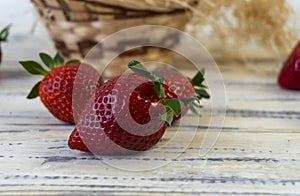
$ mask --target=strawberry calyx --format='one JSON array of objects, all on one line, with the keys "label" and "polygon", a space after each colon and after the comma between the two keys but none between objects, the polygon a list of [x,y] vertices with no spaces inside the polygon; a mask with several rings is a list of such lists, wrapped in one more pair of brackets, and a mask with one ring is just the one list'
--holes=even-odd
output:
[{"label": "strawberry calyx", "polygon": [[168,127],[169,126],[173,123],[174,116],[179,116],[183,110],[185,106],[196,99],[196,97],[187,98],[183,99],[173,98],[167,99],[165,93],[164,87],[163,86],[164,78],[160,73],[156,72],[150,72],[139,62],[135,60],[133,60],[128,63],[128,68],[129,68],[134,72],[143,75],[153,81],[154,87],[155,92],[156,92],[158,97],[161,99],[161,103],[164,105],[165,109],[165,113],[163,113],[160,117],[161,120],[167,123]]},{"label": "strawberry calyx", "polygon": [[0,42],[4,42],[7,41],[7,38],[9,34],[9,29],[10,31],[11,24],[8,25],[1,30],[0,33]]},{"label": "strawberry calyx", "polygon": [[204,78],[205,73],[205,69],[200,69],[202,70],[198,71],[192,79],[189,79],[194,88],[195,96],[196,98],[194,102],[193,100],[193,104],[191,108],[191,109],[193,112],[198,114],[199,112],[199,110],[197,109],[202,108],[202,106],[200,102],[202,98],[203,99],[209,99],[210,97],[210,96],[206,90],[208,88],[207,86],[203,84],[205,80],[205,76]]},{"label": "strawberry calyx", "polygon": [[206,90],[208,87],[202,83],[205,81],[204,74],[205,76],[205,69],[201,69],[203,70],[198,71],[195,76],[191,79],[190,80],[190,81],[194,87],[195,92],[198,99],[201,100],[203,98],[209,99],[210,97]]},{"label": "strawberry calyx", "polygon": [[[63,57],[57,52],[55,56],[53,58],[49,55],[45,53],[39,53],[40,58],[44,64],[44,68],[42,65],[35,61],[30,60],[26,61],[19,61],[19,62],[28,73],[35,75],[41,75],[45,76],[53,69],[60,66],[65,65],[72,64],[81,61],[73,59],[66,62],[65,61]],[[29,99],[33,99],[39,96],[38,93],[39,86],[41,82],[42,81],[38,81],[34,86],[29,93],[26,98]]]}]

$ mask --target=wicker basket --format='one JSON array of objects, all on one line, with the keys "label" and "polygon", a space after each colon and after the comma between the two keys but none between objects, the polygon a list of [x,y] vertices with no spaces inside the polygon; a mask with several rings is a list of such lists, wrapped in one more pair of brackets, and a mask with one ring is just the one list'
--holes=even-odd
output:
[{"label": "wicker basket", "polygon": [[158,12],[170,12],[176,10],[181,10],[185,8],[184,4],[192,6],[198,4],[198,0],[180,0],[181,2],[179,3],[175,1],[167,0],[96,0],[97,2],[110,5],[129,9],[138,10],[144,10]]},{"label": "wicker basket", "polygon": [[[70,58],[83,58],[91,48],[106,36],[123,29],[134,26],[148,24],[169,26],[183,31],[188,20],[188,15],[186,10],[180,5],[173,3],[168,3],[168,0],[164,1],[159,0],[125,0],[65,0],[32,0],[39,14],[43,20],[54,42],[57,49],[61,52],[63,56]],[[127,53],[131,58],[135,57],[148,57],[149,50],[143,49],[136,52]],[[164,57],[168,56],[157,49],[157,51],[151,49],[151,57],[155,57],[154,53],[159,54]],[[196,2],[193,0],[187,0],[191,4]],[[125,54],[119,58],[127,59]]]}]

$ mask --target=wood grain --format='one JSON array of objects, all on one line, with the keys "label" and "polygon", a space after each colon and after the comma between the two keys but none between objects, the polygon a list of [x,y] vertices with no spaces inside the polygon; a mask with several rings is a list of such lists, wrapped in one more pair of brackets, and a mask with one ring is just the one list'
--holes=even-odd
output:
[{"label": "wood grain", "polygon": [[[24,72],[17,62],[15,53],[9,50],[0,71],[0,170],[0,194],[7,195],[103,195],[164,195],[195,195],[199,194],[208,195],[245,195],[295,195],[300,193],[300,103],[299,92],[280,89],[276,84],[276,76],[253,72],[253,70],[237,65],[220,65],[226,88],[227,111],[223,129],[216,143],[206,156],[199,156],[200,147],[206,133],[208,124],[210,120],[208,106],[203,111],[199,126],[196,118],[189,113],[179,130],[175,127],[169,128],[161,143],[149,151],[130,157],[98,157],[68,149],[67,144],[68,135],[74,126],[63,123],[53,118],[38,100],[26,101],[25,96],[38,77],[33,77]],[[127,164],[145,165],[157,163],[165,165],[149,171],[135,172],[117,169],[105,163],[106,161]],[[20,50],[21,56],[37,58],[35,54],[28,53],[28,48],[34,48],[43,47],[42,43],[31,44],[31,38],[27,37],[22,39],[24,44]],[[177,132],[183,132],[185,137],[194,139],[186,148],[184,142],[185,138],[176,138],[177,145],[165,147],[162,146],[169,142]],[[17,43],[18,39],[13,39],[12,46]],[[209,106],[209,101],[203,104]]]}]

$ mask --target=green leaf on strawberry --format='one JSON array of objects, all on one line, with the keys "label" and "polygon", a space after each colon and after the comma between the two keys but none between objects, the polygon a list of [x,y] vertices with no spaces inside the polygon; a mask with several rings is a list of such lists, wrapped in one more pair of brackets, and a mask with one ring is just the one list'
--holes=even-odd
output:
[{"label": "green leaf on strawberry", "polygon": [[42,75],[46,76],[48,73],[48,71],[47,71],[38,63],[34,61],[19,61],[19,62],[24,68],[25,69],[30,73],[36,75]]},{"label": "green leaf on strawberry", "polygon": [[176,98],[172,98],[170,99],[164,100],[163,102],[164,106],[167,106],[171,108],[176,116],[178,116],[181,112],[184,107],[184,103],[178,99]]},{"label": "green leaf on strawberry", "polygon": [[39,55],[44,64],[49,68],[52,69],[55,67],[54,64],[54,59],[53,61],[52,57],[45,53],[39,53]]},{"label": "green leaf on strawberry", "polygon": [[156,81],[154,81],[154,89],[156,92],[159,98],[164,98],[165,96],[165,92],[163,87],[161,83]]},{"label": "green leaf on strawberry", "polygon": [[204,98],[209,99],[210,97],[210,96],[206,91],[205,89],[201,89],[195,88],[195,91],[197,95],[197,98],[200,99]]},{"label": "green leaf on strawberry", "polygon": [[38,89],[39,91],[39,86],[41,82],[40,80],[38,83],[36,83],[30,92],[27,96],[26,98],[29,99],[33,99],[39,96]]},{"label": "green leaf on strawberry", "polygon": [[64,64],[64,60],[62,56],[61,56],[59,52],[57,52],[53,60],[54,62],[55,67],[59,66]]},{"label": "green leaf on strawberry", "polygon": [[200,86],[205,79],[204,78],[205,70],[203,69],[198,72],[197,73],[193,78],[191,81],[191,83],[195,86]]},{"label": "green leaf on strawberry", "polygon": [[72,60],[68,60],[65,64],[67,65],[77,63],[81,62],[80,61],[76,59],[70,59]]},{"label": "green leaf on strawberry", "polygon": [[9,34],[9,29],[10,31],[11,24],[10,24],[4,28],[0,31],[0,42],[4,42],[7,41],[7,38]]},{"label": "green leaf on strawberry", "polygon": [[180,100],[185,106],[189,104],[197,99],[196,97],[192,97],[190,98],[181,98]]},{"label": "green leaf on strawberry", "polygon": [[152,75],[154,77],[154,81],[156,81],[162,83],[164,82],[164,76],[158,72],[153,72]]},{"label": "green leaf on strawberry", "polygon": [[174,115],[174,112],[172,108],[168,106],[166,106],[166,112],[160,116],[160,119],[165,122],[170,126],[172,124]]},{"label": "green leaf on strawberry", "polygon": [[145,76],[153,81],[154,81],[154,78],[150,72],[148,72],[148,70],[139,62],[135,60],[133,60],[128,63],[128,68],[129,68],[134,72]]},{"label": "green leaf on strawberry", "polygon": [[200,112],[195,112],[200,108],[202,108],[202,106],[200,102],[201,99],[206,98],[204,99],[209,99],[210,97],[210,96],[206,90],[207,88],[207,86],[202,83],[205,81],[204,73],[205,75],[205,70],[203,69],[196,73],[196,75],[190,81],[194,87],[194,90],[196,98],[197,98],[195,102],[193,102],[193,104],[191,108],[194,113],[198,113]]}]

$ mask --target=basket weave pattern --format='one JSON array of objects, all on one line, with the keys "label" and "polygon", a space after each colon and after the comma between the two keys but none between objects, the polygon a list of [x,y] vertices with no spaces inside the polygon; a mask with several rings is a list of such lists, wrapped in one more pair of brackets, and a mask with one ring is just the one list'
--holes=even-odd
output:
[{"label": "basket weave pattern", "polygon": [[[123,29],[134,26],[147,24],[168,26],[183,30],[188,19],[186,12],[180,5],[172,4],[168,4],[168,1],[146,0],[89,0],[32,0],[39,14],[43,20],[54,42],[57,49],[66,57],[79,57],[83,58],[91,48],[106,36]],[[196,2],[191,0],[191,4]]]}]

